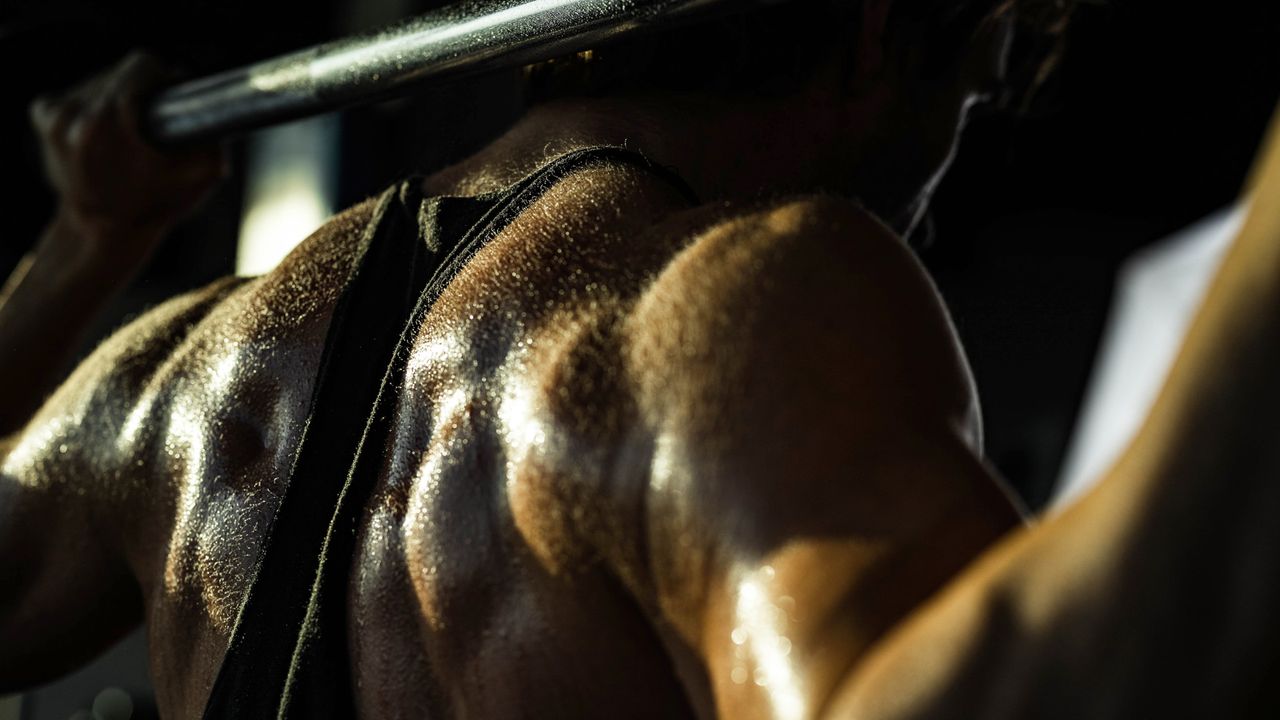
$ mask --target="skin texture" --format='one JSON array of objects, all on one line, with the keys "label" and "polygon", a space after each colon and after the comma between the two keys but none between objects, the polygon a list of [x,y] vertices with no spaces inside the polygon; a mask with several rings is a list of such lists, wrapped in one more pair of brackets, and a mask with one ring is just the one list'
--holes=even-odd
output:
[{"label": "skin texture", "polygon": [[[445,291],[416,338],[377,487],[360,524],[348,604],[352,675],[362,717],[1131,717],[1157,697],[1160,678],[1186,679],[1197,717],[1252,709],[1274,655],[1273,583],[1262,582],[1274,547],[1276,452],[1266,436],[1220,417],[1257,418],[1276,403],[1278,208],[1262,203],[1223,273],[1145,437],[1096,494],[1070,513],[1028,530],[981,458],[981,434],[970,375],[935,290],[900,238],[857,203],[810,192],[792,197],[760,190],[827,188],[842,167],[874,168],[903,157],[902,180],[925,192],[946,163],[959,124],[1000,55],[995,37],[958,65],[948,93],[909,94],[910,63],[854,75],[854,89],[819,78],[782,108],[725,109],[693,98],[625,99],[542,108],[477,156],[426,181],[428,192],[463,194],[500,188],[573,147],[626,141],[678,169],[710,203],[691,210],[664,182],[633,168],[584,169],[559,183],[484,248]],[[220,283],[163,305],[107,341],[4,445],[0,473],[0,691],[27,686],[71,669],[142,619],[148,624],[159,703],[167,718],[200,715],[299,435],[329,318],[373,205],[365,202],[334,218],[267,277]],[[1158,639],[1179,623],[1213,675],[1169,674]],[[923,153],[886,142],[907,113]],[[39,307],[40,287],[18,282],[4,303]],[[806,123],[753,154],[743,152],[789,119]],[[1247,513],[1220,488],[1223,471],[1247,494]],[[1280,159],[1262,172],[1269,198],[1280,192]],[[1158,559],[1161,547],[1188,558],[1192,571]],[[1101,692],[1077,693],[1079,678],[1110,680]],[[1226,581],[1196,593],[1195,572]],[[0,336],[22,339],[25,326],[0,324]],[[1238,575],[1221,557],[1247,557]]]},{"label": "skin texture", "polygon": [[[352,677],[363,717],[767,716],[817,710],[829,688],[879,635],[1018,519],[980,460],[978,415],[968,372],[932,286],[898,238],[854,202],[794,193],[849,183],[849,168],[889,163],[888,127],[928,105],[927,143],[893,176],[923,189],[941,169],[982,76],[999,72],[999,53],[974,53],[941,92],[903,93],[910,65],[883,61],[878,51],[851,76],[832,66],[787,100],[766,104],[698,97],[624,98],[540,108],[483,152],[425,181],[428,193],[473,194],[503,187],[574,147],[624,143],[676,168],[710,204],[691,210],[667,184],[632,168],[591,168],[563,180],[485,247],[438,300],[415,343],[378,485],[360,526],[349,603]],[[265,278],[221,283],[168,303],[126,327],[94,353],[6,444],[0,472],[0,571],[14,581],[0,595],[0,686],[12,690],[54,677],[88,658],[141,619],[147,623],[160,710],[169,718],[200,715],[297,444],[330,315],[373,205],[366,202],[333,219]],[[111,89],[140,83],[134,60],[96,86],[36,111],[68,220],[56,248],[85,244],[120,260],[97,272],[118,286],[146,256],[157,233],[123,233],[165,226],[192,203],[201,185],[165,184],[149,166],[124,179],[111,173],[132,163],[100,152],[122,144],[92,137],[132,132]],[[37,277],[10,284],[0,331],[18,348],[46,336],[21,320],[60,295]],[[42,248],[29,260],[33,268],[59,268],[62,255]],[[101,183],[141,191],[99,203]],[[67,328],[82,320],[86,303],[66,302]],[[199,157],[167,171],[204,177]],[[795,661],[785,677],[772,675],[784,655]],[[872,2],[867,11],[882,21],[887,4]],[[170,212],[123,212],[149,203]],[[90,287],[76,274],[60,287]],[[99,223],[103,205],[123,211]]]},{"label": "skin texture", "polygon": [[[814,704],[870,642],[1018,518],[979,461],[976,403],[966,367],[929,281],[896,236],[854,203],[820,197],[760,198],[761,188],[821,188],[852,158],[874,158],[876,149],[846,131],[893,121],[899,68],[865,76],[858,94],[821,77],[783,107],[734,108],[712,98],[650,98],[542,108],[477,156],[426,181],[428,193],[471,194],[505,187],[562,152],[594,144],[630,144],[675,167],[703,196],[724,199],[691,210],[668,184],[633,168],[586,169],[559,183],[481,251],[440,298],[416,339],[380,482],[361,525],[349,602],[353,678],[363,716],[692,716],[772,714],[769,690],[741,676],[763,664],[762,651],[733,640],[760,609],[741,596],[742,579],[768,571],[798,580],[763,588],[759,602],[793,607],[800,624],[757,628],[760,646],[792,641],[798,681],[773,685],[788,698],[802,692]],[[0,677],[9,689],[50,678],[90,656],[141,618],[148,624],[160,708],[169,717],[197,716],[207,697],[304,419],[327,323],[373,205],[365,202],[334,219],[263,279],[218,285],[163,306],[123,330],[95,353],[9,442],[0,471],[0,564],[15,582],[0,599]],[[961,88],[937,98],[935,136],[951,140],[970,98]],[[807,117],[811,133],[781,134],[777,147],[759,145],[760,129],[794,122]],[[9,301],[39,306],[39,287],[19,285]],[[760,147],[759,163],[722,161],[743,145]],[[921,183],[939,170],[942,157],[917,171]],[[802,581],[817,566],[832,582]],[[908,377],[911,391],[886,392]]]},{"label": "skin texture", "polygon": [[[350,600],[354,676],[363,716],[664,716],[926,718],[969,717],[1125,717],[1157,705],[1171,716],[1271,716],[1264,686],[1276,659],[1267,568],[1273,565],[1276,456],[1266,436],[1217,419],[1255,417],[1275,400],[1277,220],[1275,203],[1260,205],[1225,267],[1152,425],[1097,492],[1066,514],[1014,534],[962,569],[1017,519],[976,456],[973,396],[943,312],[909,253],[876,221],[843,200],[804,199],[748,209],[683,209],[666,186],[632,170],[592,170],[566,180],[482,253],[442,298],[418,340],[380,488],[365,517]],[[198,715],[226,638],[228,610],[238,595],[301,411],[324,320],[366,205],[336,220],[269,277],[176,300],[119,334],[73,377],[7,451],[4,467],[4,573],[25,590],[4,609],[5,677],[27,684],[72,665],[141,615],[149,620],[162,707],[168,717]],[[1198,653],[1169,653],[1171,628]],[[1177,704],[1168,704],[1167,677],[1182,678]]]},{"label": "skin texture", "polygon": [[165,155],[148,145],[136,131],[138,100],[158,84],[174,80],[173,73],[153,58],[135,52],[112,69],[57,97],[40,97],[31,106],[31,122],[40,140],[46,175],[59,200],[57,212],[36,245],[0,289],[0,377],[4,377],[4,402],[0,404],[0,435],[12,433],[28,420],[59,381],[63,380],[80,335],[94,318],[94,311],[128,283],[173,223],[195,206],[225,168],[225,158],[217,148],[199,148]]},{"label": "skin texture", "polygon": [[1280,347],[1280,121],[1278,114],[1246,197],[1251,209],[1205,300],[1150,417],[1128,451],[1084,500],[1033,528],[1009,535],[898,629],[843,684],[832,706],[834,716],[878,719],[1211,717],[1270,718],[1280,712],[1274,684],[1280,664],[1280,627],[1274,612],[1280,593],[1275,571],[1280,538],[1274,516],[1280,506],[1280,454],[1271,417],[1280,395],[1276,370]]},{"label": "skin texture", "polygon": [[[804,574],[834,547],[848,567],[826,571],[845,583],[784,583],[802,623],[778,637],[813,637],[815,666],[830,652],[845,661],[1017,519],[974,458],[974,405],[964,366],[926,281],[899,241],[854,206],[835,200],[800,200],[753,211],[679,211],[680,201],[667,186],[633,169],[581,171],[552,190],[476,258],[434,307],[415,345],[383,476],[361,527],[356,578],[350,596],[355,677],[365,715],[594,716],[604,713],[710,712],[711,699],[735,717],[761,707],[758,685],[734,682],[732,631],[752,614],[736,590],[737,576],[769,567]],[[196,716],[203,704],[300,429],[326,325],[367,205],[353,208],[310,239],[274,273],[238,286],[218,286],[163,306],[100,349],[27,428],[4,460],[6,533],[35,533],[12,520],[61,516],[101,529],[102,577],[55,578],[22,596],[6,646],[33,648],[4,672],[43,672],[43,628],[77,628],[74,596],[104,587],[132,599],[151,628],[153,663],[166,716]],[[886,336],[880,318],[832,325],[821,309],[895,305],[914,316],[909,337]],[[80,566],[80,544],[42,549],[43,558],[4,558],[13,567],[56,569]],[[965,476],[932,476],[916,450],[942,445],[971,468]],[[788,368],[782,346],[807,341],[822,361]],[[829,426],[814,434],[802,423],[835,397],[845,412],[823,412]],[[877,391],[908,375],[916,376],[918,397]],[[35,509],[38,503],[78,507],[85,518]],[[880,404],[896,406],[892,428],[877,420]],[[66,543],[83,543],[82,532],[50,533]],[[781,502],[788,510],[769,516],[757,505]],[[831,368],[830,356],[858,363]],[[884,441],[909,428],[911,440]],[[93,503],[67,500],[87,492]]]}]

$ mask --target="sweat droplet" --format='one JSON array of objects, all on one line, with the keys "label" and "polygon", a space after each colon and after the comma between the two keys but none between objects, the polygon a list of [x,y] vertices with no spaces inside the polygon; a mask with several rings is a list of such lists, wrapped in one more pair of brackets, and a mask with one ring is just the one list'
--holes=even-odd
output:
[{"label": "sweat droplet", "polygon": [[731,634],[731,639],[734,644],[741,645],[745,643],[747,638],[747,633],[745,628],[739,627],[733,630]]}]

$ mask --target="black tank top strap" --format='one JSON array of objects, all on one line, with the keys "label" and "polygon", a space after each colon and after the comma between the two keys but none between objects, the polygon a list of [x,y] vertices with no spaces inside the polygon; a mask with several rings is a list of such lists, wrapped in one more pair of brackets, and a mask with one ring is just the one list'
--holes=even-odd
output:
[{"label": "black tank top strap", "polygon": [[[310,619],[316,615],[310,589],[326,569],[328,539],[337,528],[330,528],[334,507],[345,487],[352,451],[362,438],[368,415],[407,314],[408,295],[424,270],[414,243],[398,241],[404,234],[414,234],[392,191],[380,196],[372,220],[360,240],[361,261],[346,282],[332,316],[301,439],[294,456],[287,486],[259,555],[252,584],[238,614],[230,642],[204,712],[204,718],[271,718],[282,714],[287,690],[304,677],[309,684],[320,677],[342,689],[350,683],[346,674],[295,656],[296,646],[313,644]],[[340,702],[322,716],[349,717],[349,691],[337,694]]]},{"label": "black tank top strap", "polygon": [[479,250],[557,182],[573,172],[593,165],[611,163],[641,167],[666,180],[693,205],[697,197],[679,177],[632,150],[598,146],[566,154],[504,190],[471,198],[423,197],[419,179],[411,179],[383,193],[360,243],[361,259],[345,284],[330,323],[307,418],[286,489],[266,538],[203,716],[206,720],[229,718],[350,718],[356,713],[349,662],[346,605],[359,519],[378,477],[412,343],[427,313],[456,274]]},{"label": "black tank top strap", "polygon": [[[456,274],[482,246],[503,230],[519,215],[561,180],[573,173],[597,165],[627,165],[643,169],[669,184],[691,207],[700,204],[697,194],[674,170],[653,162],[637,151],[615,146],[596,146],[567,153],[553,160],[522,180],[498,192],[479,195],[473,198],[441,197],[423,199],[420,221],[423,236],[429,246],[440,249],[444,254],[439,267],[430,279],[427,290],[431,305]],[[415,183],[413,187],[421,189],[421,183]]]}]

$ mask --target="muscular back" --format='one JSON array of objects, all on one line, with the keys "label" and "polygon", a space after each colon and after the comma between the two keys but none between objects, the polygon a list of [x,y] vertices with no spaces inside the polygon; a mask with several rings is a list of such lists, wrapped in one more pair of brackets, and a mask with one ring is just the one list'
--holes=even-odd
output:
[{"label": "muscular back", "polygon": [[[894,238],[852,205],[812,199],[758,208],[683,209],[677,194],[640,170],[600,167],[564,179],[487,246],[443,293],[416,338],[378,486],[361,523],[349,597],[353,680],[363,716],[584,717],[729,713],[733,717],[815,714],[826,689],[881,633],[1017,519],[977,459],[976,414],[966,371],[928,281]],[[334,220],[264,279],[218,285],[161,307],[104,345],[9,446],[0,493],[3,570],[21,591],[0,596],[0,647],[23,648],[0,671],[24,684],[67,669],[142,617],[147,620],[161,709],[174,718],[200,714],[297,444],[329,318],[372,206],[364,203]],[[59,631],[78,640],[77,653],[54,653],[48,638]]]}]

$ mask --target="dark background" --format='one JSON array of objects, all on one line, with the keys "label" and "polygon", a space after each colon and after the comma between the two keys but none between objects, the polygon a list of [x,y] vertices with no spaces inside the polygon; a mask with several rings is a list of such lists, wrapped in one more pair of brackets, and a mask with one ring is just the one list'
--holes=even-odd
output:
[{"label": "dark background", "polygon": [[[1165,0],[1113,0],[1109,4],[1081,6],[1069,32],[1061,68],[1029,117],[989,117],[971,123],[952,171],[939,190],[934,207],[935,242],[922,253],[950,306],[972,362],[984,405],[989,456],[1033,508],[1042,506],[1052,487],[1101,334],[1117,266],[1130,253],[1234,201],[1280,94],[1280,2],[1233,0],[1210,3],[1178,3]],[[201,74],[325,40],[424,9],[421,0],[386,0],[350,5],[333,1],[264,3],[235,0],[178,3],[138,0],[83,3],[51,1],[0,6],[0,64],[6,81],[0,103],[5,231],[0,243],[0,273],[6,273],[34,240],[52,210],[52,199],[42,183],[34,139],[27,127],[26,106],[36,94],[54,91],[113,61],[131,47],[146,47]],[[400,101],[344,113],[340,207],[359,200],[410,172],[427,172],[480,146],[517,116],[520,102],[514,74],[463,81]],[[149,305],[232,271],[243,179],[239,172],[212,199],[204,213],[183,226],[102,324],[103,333]]]},{"label": "dark background", "polygon": [[1115,0],[1104,5],[1082,5],[1072,23],[1062,65],[1033,117],[989,119],[972,125],[934,205],[938,240],[924,255],[952,308],[961,337],[966,342],[984,405],[989,456],[1033,507],[1040,507],[1051,491],[1101,334],[1117,265],[1136,250],[1232,202],[1237,198],[1280,95],[1280,3],[1252,0],[1203,3]]}]

